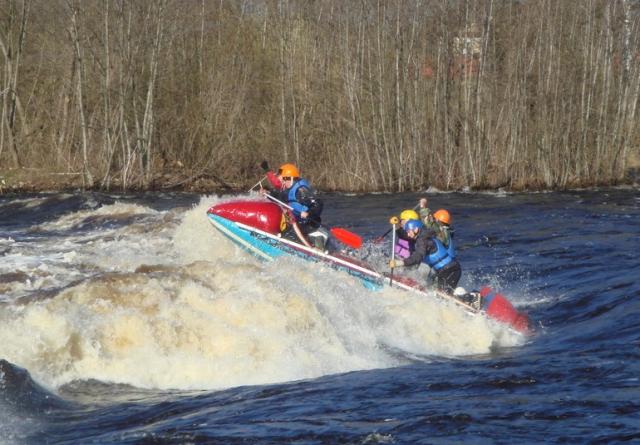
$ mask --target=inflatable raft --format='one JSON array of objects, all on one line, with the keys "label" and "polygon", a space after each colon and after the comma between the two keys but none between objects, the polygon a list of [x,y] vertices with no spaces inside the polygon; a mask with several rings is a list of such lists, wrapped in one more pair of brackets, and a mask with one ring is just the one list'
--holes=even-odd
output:
[{"label": "inflatable raft", "polygon": [[[287,227],[295,222],[285,205],[265,200],[244,200],[221,202],[208,209],[207,216],[211,224],[226,237],[247,251],[261,259],[270,261],[282,255],[294,255],[309,261],[324,263],[335,269],[346,272],[356,277],[369,289],[379,289],[385,286],[392,286],[430,298],[437,297],[454,303],[463,307],[468,313],[482,315],[504,324],[524,335],[530,334],[529,321],[527,315],[516,310],[504,296],[487,287],[476,294],[477,301],[472,304],[433,289],[426,289],[415,281],[409,278],[397,276],[392,277],[384,273],[379,273],[366,263],[338,251],[321,250],[313,246],[296,227],[296,233],[300,239],[295,241],[282,236]],[[358,236],[340,228],[333,228],[330,233],[339,241],[354,247],[359,246]]]}]

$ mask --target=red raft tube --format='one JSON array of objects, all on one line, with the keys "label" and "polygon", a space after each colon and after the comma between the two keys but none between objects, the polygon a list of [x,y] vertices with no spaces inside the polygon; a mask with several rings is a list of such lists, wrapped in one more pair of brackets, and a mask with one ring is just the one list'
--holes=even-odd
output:
[{"label": "red raft tube", "polygon": [[530,324],[528,316],[524,313],[517,311],[511,303],[503,295],[488,287],[485,287],[480,290],[481,304],[481,308],[489,317],[512,327],[513,329],[526,335],[531,334]]},{"label": "red raft tube", "polygon": [[216,215],[234,222],[241,223],[274,235],[279,234],[284,223],[284,217],[282,209],[276,204],[268,201],[234,201],[216,204],[209,208],[207,213]]}]

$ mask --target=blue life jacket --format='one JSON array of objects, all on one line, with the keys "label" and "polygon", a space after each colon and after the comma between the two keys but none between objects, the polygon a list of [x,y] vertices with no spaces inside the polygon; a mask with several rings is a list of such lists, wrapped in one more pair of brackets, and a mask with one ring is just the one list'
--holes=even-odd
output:
[{"label": "blue life jacket", "polygon": [[312,191],[310,184],[304,179],[300,179],[295,182],[289,190],[287,195],[288,203],[292,208],[296,219],[301,219],[301,213],[310,209],[297,201],[296,194],[300,187],[305,187]]},{"label": "blue life jacket", "polygon": [[448,240],[449,238],[449,244],[448,249],[447,249],[452,259],[454,259],[456,258],[456,254],[454,244],[453,237],[449,232]]},{"label": "blue life jacket", "polygon": [[437,247],[435,252],[424,257],[423,262],[428,265],[433,269],[437,271],[440,270],[450,263],[455,259],[455,251],[452,238],[447,249],[444,245],[438,238],[433,237],[432,239]]}]

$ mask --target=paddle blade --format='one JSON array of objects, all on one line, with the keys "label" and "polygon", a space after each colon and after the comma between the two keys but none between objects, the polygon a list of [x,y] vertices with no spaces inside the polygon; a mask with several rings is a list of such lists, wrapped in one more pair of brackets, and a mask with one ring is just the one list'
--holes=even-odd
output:
[{"label": "paddle blade", "polygon": [[334,237],[343,243],[347,245],[356,249],[360,248],[362,245],[362,238],[358,235],[345,229],[337,227],[335,227],[330,230]]}]

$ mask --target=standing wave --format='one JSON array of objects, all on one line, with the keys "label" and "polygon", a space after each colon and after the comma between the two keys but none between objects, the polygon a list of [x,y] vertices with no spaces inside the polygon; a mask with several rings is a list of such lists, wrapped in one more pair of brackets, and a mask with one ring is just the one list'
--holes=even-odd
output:
[{"label": "standing wave", "polygon": [[[514,346],[522,339],[481,317],[470,317],[456,306],[422,298],[392,288],[376,293],[364,289],[354,277],[291,257],[268,263],[259,262],[208,227],[204,214],[212,199],[208,198],[181,215],[169,216],[139,210],[135,212],[156,218],[157,230],[144,232],[132,230],[132,224],[106,230],[107,237],[92,231],[93,243],[79,245],[77,256],[84,265],[91,259],[93,246],[99,246],[101,263],[94,262],[92,273],[43,299],[32,299],[0,308],[0,356],[24,367],[42,384],[53,389],[74,381],[91,379],[145,388],[174,389],[213,389],[298,380],[356,370],[392,367],[436,356],[462,356],[489,353],[495,346]],[[127,239],[129,258],[108,257],[112,242],[120,245]],[[111,221],[105,208],[81,217],[95,222],[95,215]],[[78,218],[68,215],[52,225],[68,227]],[[154,254],[154,264],[141,264],[152,257],[149,247]],[[112,212],[121,212],[122,208],[115,206]]]}]

